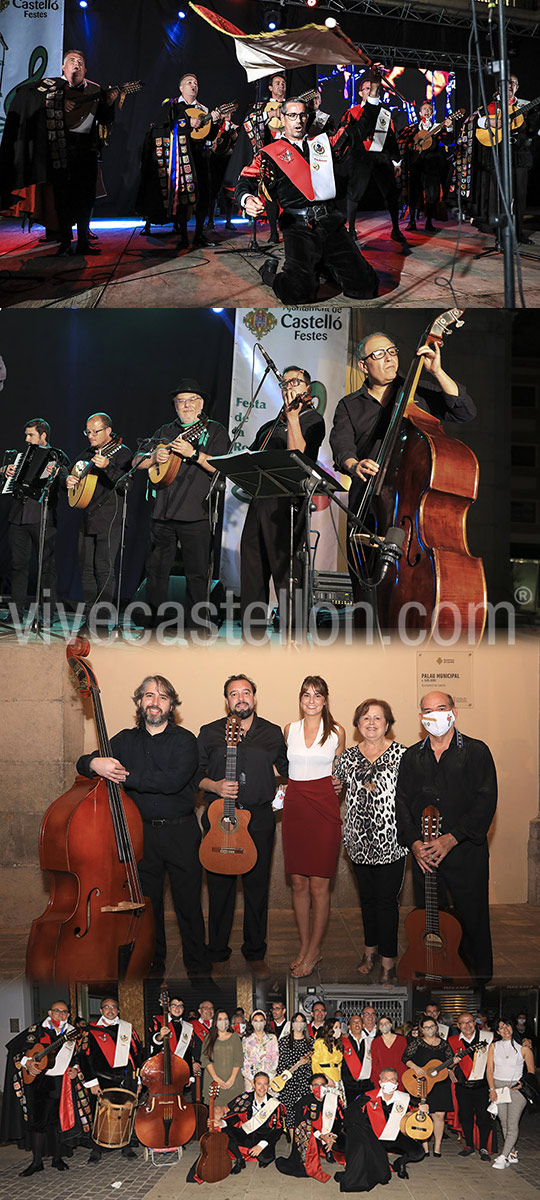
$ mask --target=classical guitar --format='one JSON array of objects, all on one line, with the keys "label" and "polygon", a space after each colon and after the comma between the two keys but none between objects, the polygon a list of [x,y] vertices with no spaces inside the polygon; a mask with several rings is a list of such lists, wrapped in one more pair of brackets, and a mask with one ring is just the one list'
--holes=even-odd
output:
[{"label": "classical guitar", "polygon": [[[420,1140],[427,1141],[431,1136],[433,1132],[433,1122],[428,1113],[422,1112],[419,1108],[405,1114],[400,1123],[401,1132],[415,1140]],[[427,1093],[426,1079],[419,1079],[421,1085],[418,1096],[419,1104],[425,1104]]]},{"label": "classical guitar", "polygon": [[214,1107],[216,1097],[220,1089],[217,1083],[211,1083],[209,1098],[209,1129],[201,1137],[200,1141],[201,1153],[196,1166],[196,1176],[198,1180],[210,1183],[215,1183],[224,1180],[230,1173],[233,1161],[228,1151],[228,1138],[225,1132],[215,1128]]},{"label": "classical guitar", "polygon": [[[205,140],[209,134],[213,123],[211,113],[208,113],[203,109],[193,106],[186,109],[186,115],[195,119],[200,118],[202,122],[197,128],[191,128],[191,136],[193,140],[198,141]],[[229,116],[235,111],[238,105],[238,101],[232,101],[219,106],[216,110],[220,117]]]},{"label": "classical guitar", "polygon": [[[463,931],[458,921],[448,913],[439,911],[436,869],[424,874],[425,896],[425,909],[416,909],[407,916],[405,926],[409,946],[398,967],[398,976],[401,983],[419,979],[440,982],[447,982],[469,980],[470,974],[458,954]],[[431,844],[440,834],[440,814],[435,806],[427,806],[422,813],[423,844]]]},{"label": "classical guitar", "polygon": [[[74,465],[71,471],[72,475],[76,476],[78,481],[74,488],[68,489],[68,502],[71,508],[86,509],[94,495],[99,476],[98,470],[93,461],[78,460]],[[123,444],[122,438],[113,438],[96,452],[112,460]]]},{"label": "classical guitar", "polygon": [[465,109],[460,109],[441,122],[435,125],[428,130],[418,130],[412,140],[412,150],[419,154],[427,150],[431,147],[433,139],[445,126],[447,118],[453,121],[461,119],[465,116]]},{"label": "classical guitar", "polygon": [[[414,1069],[408,1068],[403,1072],[402,1081],[403,1085],[410,1094],[422,1103],[431,1090],[435,1083],[447,1079],[450,1067],[433,1058],[422,1068],[426,1076],[418,1076]],[[460,1059],[470,1054],[470,1047],[465,1047],[455,1053],[454,1058]],[[487,1048],[488,1043],[480,1042],[473,1048],[474,1052]]]},{"label": "classical guitar", "polygon": [[[234,797],[224,797],[217,799],[210,804],[208,811],[210,826],[201,843],[199,854],[201,863],[207,870],[226,875],[235,875],[247,873],[254,866],[257,859],[257,849],[248,831],[251,814],[245,810],[237,810]],[[226,764],[225,781],[232,782],[237,780],[237,747],[243,735],[242,724],[239,718],[230,713],[226,725]]]},{"label": "classical guitar", "polygon": [[195,1075],[195,1094],[196,1098],[193,1103],[193,1107],[195,1111],[196,1120],[195,1137],[200,1140],[203,1134],[207,1131],[208,1127],[209,1110],[207,1105],[202,1102],[201,1095],[201,1074]]},{"label": "classical guitar", "polygon": [[[65,1042],[69,1042],[77,1039],[78,1035],[78,1031],[74,1029],[64,1033],[47,1046],[40,1042],[36,1043],[25,1050],[24,1055],[27,1059],[31,1059],[34,1066],[37,1067],[40,1073],[51,1067],[55,1061],[56,1053]],[[23,1066],[23,1078],[26,1085],[32,1084],[37,1076],[29,1072],[26,1066]]]},{"label": "classical guitar", "polygon": [[[485,146],[491,145],[493,141],[496,145],[502,141],[502,113],[499,107],[497,115],[491,114],[488,118],[489,128],[476,128],[475,135],[478,141]],[[511,133],[518,129],[523,123],[528,112],[532,110],[540,104],[540,96],[527,103],[519,106],[511,106],[509,122]]]},{"label": "classical guitar", "polygon": [[[167,444],[159,443],[155,448],[156,450],[165,449],[170,451],[169,459],[164,463],[156,463],[149,468],[148,473],[150,481],[155,485],[170,486],[176,477],[183,460],[183,456],[171,448],[172,442]],[[207,425],[207,419],[203,417],[193,424],[180,430],[176,436],[192,444],[196,444]]]}]

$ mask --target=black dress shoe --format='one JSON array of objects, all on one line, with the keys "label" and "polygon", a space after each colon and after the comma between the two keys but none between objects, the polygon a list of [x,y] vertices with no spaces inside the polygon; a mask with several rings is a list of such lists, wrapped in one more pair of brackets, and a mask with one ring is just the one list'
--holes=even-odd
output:
[{"label": "black dress shoe", "polygon": [[77,255],[88,256],[97,256],[101,255],[101,249],[96,246],[91,246],[88,244],[82,243],[77,243],[75,252]]},{"label": "black dress shoe", "polygon": [[436,228],[431,221],[426,221],[425,228],[424,226],[424,231],[430,233],[435,233],[437,232]]},{"label": "black dress shoe", "polygon": [[55,252],[56,257],[64,256],[68,256],[73,255],[74,251],[71,243],[62,241]]},{"label": "black dress shoe", "polygon": [[466,1146],[463,1150],[459,1152],[459,1156],[462,1157],[467,1157],[471,1155],[475,1152],[473,1147],[470,1147]]},{"label": "black dress shoe", "polygon": [[122,1156],[128,1159],[136,1159],[137,1155],[130,1145],[129,1145],[122,1148]]},{"label": "black dress shoe", "polygon": [[44,1170],[43,1163],[36,1163],[32,1162],[26,1169],[19,1173],[19,1177],[28,1177],[36,1173]]},{"label": "black dress shoe", "polygon": [[201,233],[195,237],[192,244],[194,248],[214,248],[216,244],[206,238],[204,234]]},{"label": "black dress shoe", "polygon": [[246,1166],[245,1161],[241,1158],[235,1161],[230,1173],[233,1175],[239,1174]]},{"label": "black dress shoe", "polygon": [[410,221],[405,228],[409,232],[413,232],[411,231],[417,232],[417,226],[415,221]]},{"label": "black dress shoe", "polygon": [[88,1164],[96,1163],[101,1161],[102,1155],[101,1149],[97,1147],[93,1147],[88,1159]]},{"label": "black dress shoe", "polygon": [[187,237],[181,237],[177,244],[177,251],[189,250],[190,246],[189,242]]},{"label": "black dress shoe", "polygon": [[69,1165],[61,1158],[56,1159],[52,1159],[51,1166],[61,1171],[65,1171],[69,1170]]},{"label": "black dress shoe", "polygon": [[391,239],[404,245],[408,245],[408,244],[404,235],[400,229],[393,229],[390,235]]},{"label": "black dress shoe", "polygon": [[258,270],[263,283],[270,287],[272,287],[278,268],[278,260],[273,256],[269,256]]},{"label": "black dress shoe", "polygon": [[397,1174],[400,1179],[408,1179],[409,1177],[406,1167],[405,1163],[400,1163],[397,1169]]}]

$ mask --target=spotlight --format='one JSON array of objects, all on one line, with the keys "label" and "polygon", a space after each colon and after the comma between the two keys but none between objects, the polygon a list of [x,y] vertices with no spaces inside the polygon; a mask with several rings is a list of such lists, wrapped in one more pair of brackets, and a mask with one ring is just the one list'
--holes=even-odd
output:
[{"label": "spotlight", "polygon": [[78,0],[79,6],[82,9],[87,9],[88,7],[88,0]]},{"label": "spotlight", "polygon": [[269,19],[268,24],[268,29],[269,31],[273,31],[276,29],[276,25],[275,21]]},{"label": "spotlight", "polygon": [[313,8],[317,6],[318,0],[306,0],[306,3],[307,7]]},{"label": "spotlight", "polygon": [[264,18],[267,31],[273,31],[280,27],[281,23],[281,15],[279,7],[275,6],[265,6],[264,11]]},{"label": "spotlight", "polygon": [[225,310],[223,308],[213,307],[212,307],[211,311],[217,314],[221,313]]},{"label": "spotlight", "polygon": [[182,10],[178,10],[177,15],[177,19],[182,20],[186,19],[186,12]]},{"label": "spotlight", "polygon": [[328,17],[325,21],[325,26],[330,29],[334,29],[337,25],[337,21],[336,19],[332,17]]}]

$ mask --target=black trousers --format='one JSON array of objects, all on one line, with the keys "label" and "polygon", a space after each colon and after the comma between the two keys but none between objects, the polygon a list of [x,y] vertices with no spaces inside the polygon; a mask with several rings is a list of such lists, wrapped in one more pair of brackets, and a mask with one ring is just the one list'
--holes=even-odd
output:
[{"label": "black trousers", "polygon": [[[447,888],[451,895],[456,913],[462,927],[463,935],[459,952],[476,980],[487,983],[493,975],[493,962],[488,900],[489,884],[489,852],[487,842],[479,847],[468,841],[463,841],[453,848],[437,867],[437,876],[439,903],[441,907],[448,906]],[[413,878],[415,902],[418,907],[425,907],[424,877],[413,855]]]},{"label": "black trousers", "polygon": [[[277,594],[284,591],[287,597],[287,612],[289,591],[291,512],[289,499],[253,500],[248,508],[241,539],[241,609],[243,617],[251,603],[268,604],[271,577]],[[305,540],[305,506],[294,509],[293,526],[293,611],[295,614],[302,583],[302,570],[299,555]]]},{"label": "black trousers", "polygon": [[395,1153],[400,1156],[399,1160],[395,1160],[393,1165],[395,1166],[399,1163],[405,1165],[409,1162],[417,1162],[422,1160],[425,1156],[425,1152],[421,1141],[417,1141],[400,1132],[394,1141],[380,1140],[380,1144],[388,1153]]},{"label": "black trousers", "polygon": [[[252,1149],[254,1146],[258,1145],[260,1140],[268,1140],[268,1132],[263,1126],[261,1129],[250,1134],[243,1133],[242,1127],[237,1128],[228,1126],[226,1130],[229,1143],[229,1148],[235,1159],[241,1158],[240,1147]],[[268,1144],[257,1157],[257,1161],[264,1166],[266,1166],[275,1161],[275,1145],[269,1140]]]},{"label": "black trousers", "polygon": [[196,815],[192,813],[187,815],[180,823],[156,827],[144,821],[144,844],[143,857],[138,866],[143,894],[151,900],[155,920],[156,938],[155,962],[164,965],[166,958],[166,943],[164,921],[163,891],[166,874],[169,878],[174,906],[182,941],[183,960],[187,971],[198,971],[207,969],[208,959],[205,944],[205,933],[200,899],[202,876],[202,869],[199,858],[200,830]]},{"label": "black trousers", "polygon": [[369,865],[353,863],[359,894],[363,922],[365,946],[376,946],[382,957],[396,958],[398,948],[399,896],[403,883],[406,858],[401,858],[397,862],[379,865]]},{"label": "black trousers", "polygon": [[324,268],[328,269],[346,296],[363,299],[373,298],[378,292],[378,279],[370,264],[364,259],[358,247],[345,228],[343,215],[336,211],[311,228],[302,218],[294,218],[285,211],[280,220],[283,233],[285,256],[284,268],[274,277],[273,291],[284,304],[313,303],[317,297],[319,282],[319,269]]},{"label": "black trousers", "polygon": [[155,519],[151,522],[149,547],[146,564],[147,579],[146,590],[146,599],[152,610],[156,612],[160,604],[167,601],[169,579],[176,555],[177,544],[181,544],[186,582],[185,626],[191,625],[191,616],[194,605],[206,602],[210,549],[210,528],[207,520],[189,522],[174,520],[161,520]]},{"label": "black trousers", "polygon": [[98,600],[114,604],[116,589],[115,562],[120,543],[121,529],[118,522],[107,531],[97,534],[86,534],[82,532],[79,537],[79,559],[86,616]]},{"label": "black trousers", "polygon": [[434,216],[441,190],[442,170],[442,164],[440,155],[438,151],[422,155],[415,161],[411,163],[409,168],[408,187],[409,219],[414,222],[417,210],[423,206],[427,222]]},{"label": "black trousers", "polygon": [[458,1108],[459,1120],[464,1134],[466,1146],[474,1147],[474,1124],[475,1118],[480,1138],[480,1148],[487,1149],[489,1137],[493,1127],[493,1122],[487,1111],[487,1107],[489,1103],[489,1089],[487,1083],[480,1086],[472,1087],[456,1084],[455,1089]]},{"label": "black trousers", "polygon": [[361,160],[356,163],[350,176],[347,201],[347,216],[350,232],[354,230],[357,208],[366,191],[371,178],[375,180],[384,200],[392,221],[393,230],[399,229],[399,202],[400,192],[396,179],[392,161],[387,153],[368,152]]},{"label": "black trousers", "polygon": [[[30,524],[9,524],[9,539],[11,563],[11,596],[19,611],[23,610],[27,600],[30,569],[33,550],[37,558],[39,545],[40,525],[36,523]],[[56,528],[49,521],[45,533],[43,557],[42,588],[49,589],[51,606],[56,603],[56,573],[55,560]]]},{"label": "black trousers", "polygon": [[[275,828],[253,829],[253,817],[248,829],[257,848],[258,856],[254,868],[242,876],[244,900],[244,914],[242,952],[247,961],[260,961],[265,957],[267,947],[266,938],[267,931],[269,883]],[[230,957],[231,949],[228,944],[233,923],[238,877],[221,875],[206,871],[209,896],[208,944],[210,956],[214,961],[225,961]],[[206,813],[202,824],[208,827]]]},{"label": "black trousers", "polygon": [[98,165],[98,150],[92,147],[93,134],[81,134],[67,133],[67,168],[53,172],[52,180],[55,206],[58,214],[60,237],[62,242],[69,243],[72,237],[72,226],[76,223],[79,249],[88,248],[88,226],[95,201]]}]

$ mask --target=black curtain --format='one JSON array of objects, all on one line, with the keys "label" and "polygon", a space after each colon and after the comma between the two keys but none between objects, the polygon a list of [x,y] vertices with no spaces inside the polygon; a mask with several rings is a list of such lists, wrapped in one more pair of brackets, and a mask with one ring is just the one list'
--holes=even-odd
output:
[{"label": "black curtain", "polygon": [[[156,310],[49,312],[1,313],[2,351],[9,374],[2,393],[3,420],[2,448],[23,449],[25,424],[30,419],[41,415],[52,425],[51,443],[65,451],[71,462],[87,456],[88,444],[83,434],[87,416],[99,410],[111,415],[114,430],[134,452],[138,439],[150,436],[159,426],[175,417],[170,393],[181,377],[194,377],[212,398],[206,412],[227,427],[234,332],[234,311],[190,310]],[[135,474],[129,497],[123,595],[129,600],[143,576],[150,508],[146,498],[146,471]],[[81,597],[77,558],[77,541],[80,513],[68,507],[65,490],[59,501],[57,549],[59,596],[75,602]],[[9,498],[0,496],[0,582],[9,578],[8,528]]]}]

